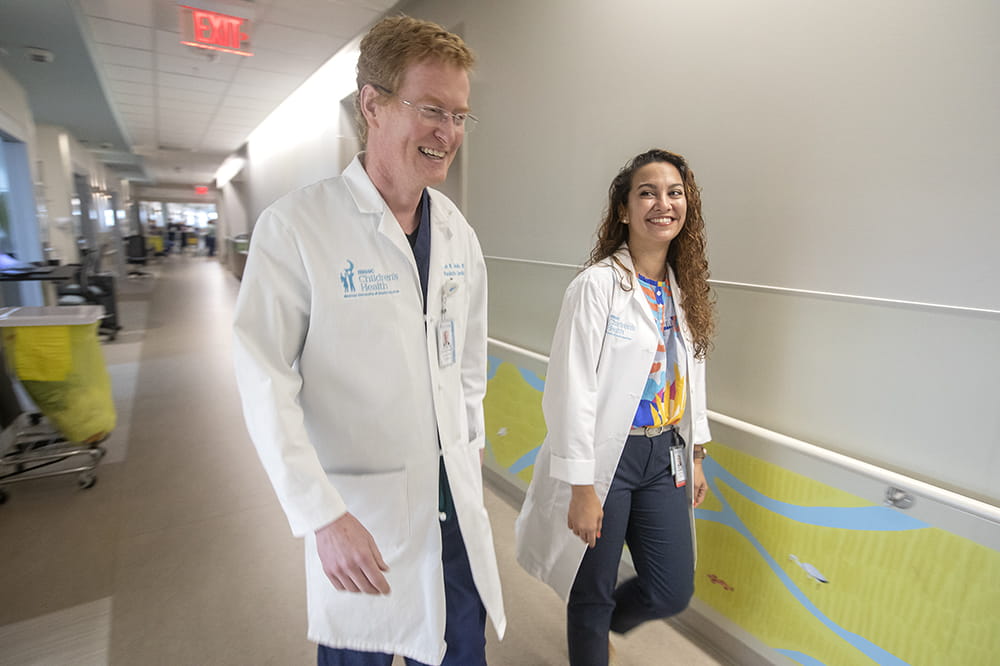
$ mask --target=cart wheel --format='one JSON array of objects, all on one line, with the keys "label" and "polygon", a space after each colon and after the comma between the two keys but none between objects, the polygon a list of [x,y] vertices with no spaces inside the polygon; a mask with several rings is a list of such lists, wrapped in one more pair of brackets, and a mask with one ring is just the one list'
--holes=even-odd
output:
[{"label": "cart wheel", "polygon": [[78,484],[81,489],[87,489],[91,488],[95,485],[97,480],[96,475],[87,473],[88,474],[81,474],[78,480]]}]

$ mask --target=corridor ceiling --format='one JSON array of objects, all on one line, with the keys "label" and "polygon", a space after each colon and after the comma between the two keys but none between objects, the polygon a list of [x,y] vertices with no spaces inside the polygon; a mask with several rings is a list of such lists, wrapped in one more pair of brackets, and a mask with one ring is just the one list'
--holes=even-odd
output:
[{"label": "corridor ceiling", "polygon": [[[75,0],[0,0],[0,65],[25,89],[36,124],[62,125],[120,178],[150,185],[208,185],[224,158],[243,145],[252,129],[341,48],[397,5],[397,0]],[[181,8],[184,4],[228,15],[251,18],[251,57],[181,45]]]}]

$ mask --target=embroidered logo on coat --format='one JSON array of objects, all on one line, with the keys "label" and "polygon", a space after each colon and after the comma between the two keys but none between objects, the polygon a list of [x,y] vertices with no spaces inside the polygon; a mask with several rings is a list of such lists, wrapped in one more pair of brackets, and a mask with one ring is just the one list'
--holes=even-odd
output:
[{"label": "embroidered logo on coat", "polygon": [[606,328],[606,335],[624,340],[632,340],[636,329],[635,325],[622,319],[616,315],[611,314],[609,317]]},{"label": "embroidered logo on coat", "polygon": [[398,273],[392,272],[377,272],[375,268],[357,268],[353,261],[348,260],[346,268],[340,273],[340,277],[345,298],[353,298],[369,296],[389,295],[399,293],[398,285],[399,277]]}]

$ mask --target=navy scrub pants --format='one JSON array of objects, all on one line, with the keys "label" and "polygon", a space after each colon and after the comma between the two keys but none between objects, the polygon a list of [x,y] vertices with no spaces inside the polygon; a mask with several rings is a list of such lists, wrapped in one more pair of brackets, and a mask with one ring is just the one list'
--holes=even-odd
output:
[{"label": "navy scrub pants", "polygon": [[[441,666],[485,666],[485,630],[486,612],[474,583],[464,542],[455,511],[448,511],[448,519],[441,521],[442,553],[446,601],[446,618],[445,639],[448,648]],[[390,666],[394,655],[334,648],[319,644],[317,666]],[[426,666],[414,659],[405,658],[406,666]]]},{"label": "navy scrub pants", "polygon": [[[669,430],[656,437],[630,436],[627,440],[605,503],[601,535],[594,548],[586,551],[570,593],[567,609],[567,636],[571,666],[608,666],[608,632],[625,633],[647,621],[674,615],[687,607],[694,590],[694,568],[688,498],[685,487],[677,488],[671,470],[669,448],[684,443],[675,430]],[[638,575],[616,586],[618,569],[623,547],[627,543]]]}]

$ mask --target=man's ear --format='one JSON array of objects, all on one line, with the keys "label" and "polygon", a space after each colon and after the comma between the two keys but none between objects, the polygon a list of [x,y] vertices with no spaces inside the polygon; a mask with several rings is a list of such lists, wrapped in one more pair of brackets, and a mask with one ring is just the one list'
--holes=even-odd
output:
[{"label": "man's ear", "polygon": [[380,106],[377,104],[376,99],[380,93],[370,84],[365,84],[360,91],[361,99],[360,108],[365,119],[369,127],[373,127],[378,125],[378,116],[381,110]]}]

